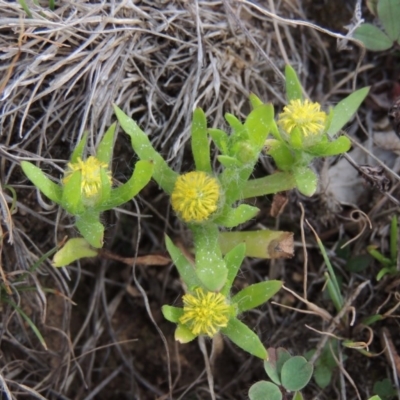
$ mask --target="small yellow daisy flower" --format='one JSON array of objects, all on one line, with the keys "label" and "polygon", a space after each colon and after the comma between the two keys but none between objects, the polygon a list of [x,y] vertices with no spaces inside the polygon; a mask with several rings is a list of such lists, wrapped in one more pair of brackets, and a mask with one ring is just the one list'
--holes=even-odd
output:
[{"label": "small yellow daisy flower", "polygon": [[212,338],[219,330],[219,329],[227,326],[231,313],[231,307],[227,302],[226,297],[220,293],[211,292],[207,292],[201,288],[196,288],[193,294],[185,294],[183,297],[184,306],[183,307],[183,315],[180,317],[179,322],[187,326],[194,335],[207,335]]},{"label": "small yellow daisy flower", "polygon": [[[66,184],[74,172],[80,170],[82,175],[81,182],[81,191],[84,196],[88,198],[95,197],[93,196],[97,195],[101,187],[101,169],[107,169],[108,165],[106,163],[99,161],[96,157],[91,156],[84,162],[79,156],[76,163],[68,163],[68,169],[65,173],[65,176],[62,183]],[[111,185],[111,172],[107,171],[107,174]]]},{"label": "small yellow daisy flower", "polygon": [[324,130],[327,116],[325,112],[320,111],[320,103],[313,103],[308,100],[303,100],[297,99],[295,100],[291,100],[288,105],[284,107],[283,112],[279,114],[278,123],[281,128],[289,135],[292,133],[293,129],[298,128],[303,136],[304,137],[311,135],[319,135]]},{"label": "small yellow daisy flower", "polygon": [[204,172],[198,171],[195,171],[179,176],[176,181],[171,197],[172,209],[186,222],[200,222],[208,219],[210,215],[216,211],[218,207],[218,201],[220,197],[220,187],[217,179],[210,176]]}]

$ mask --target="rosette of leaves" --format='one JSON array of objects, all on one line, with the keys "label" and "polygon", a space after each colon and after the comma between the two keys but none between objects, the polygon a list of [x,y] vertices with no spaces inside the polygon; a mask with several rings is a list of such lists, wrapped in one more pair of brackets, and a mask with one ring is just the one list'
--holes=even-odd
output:
[{"label": "rosette of leaves", "polygon": [[[265,360],[268,358],[268,353],[255,332],[240,321],[239,316],[244,312],[250,310],[263,304],[279,291],[283,283],[275,280],[261,282],[248,286],[236,294],[232,296],[230,292],[235,278],[239,270],[245,255],[245,244],[240,244],[233,249],[225,256],[223,260],[228,272],[224,285],[217,293],[225,298],[228,306],[232,309],[223,327],[219,328],[215,335],[219,332],[227,337],[239,347],[253,355]],[[167,236],[166,240],[167,248],[172,259],[178,270],[181,278],[190,292],[195,288],[201,288],[205,292],[210,291],[199,278],[192,264],[172,242]],[[196,338],[197,334],[194,333],[191,326],[183,322],[182,317],[184,317],[184,308],[165,305],[162,308],[163,315],[169,321],[177,324],[177,328],[175,332],[175,339],[182,343],[186,343]],[[204,310],[199,317],[204,324],[204,315],[207,312]],[[210,311],[210,318],[215,317],[213,311]]]},{"label": "rosette of leaves", "polygon": [[250,400],[282,400],[283,397],[282,392],[295,392],[292,400],[303,400],[303,396],[300,392],[309,382],[313,373],[313,366],[303,356],[291,356],[287,350],[283,348],[272,349],[268,349],[269,359],[264,362],[265,371],[272,382],[268,381],[260,381],[252,385],[249,391],[249,396]]},{"label": "rosette of leaves", "polygon": [[[311,103],[303,98],[303,90],[296,73],[292,67],[286,66],[285,70],[286,84],[286,94],[289,104],[284,108],[284,112],[279,115],[278,124],[273,121],[270,126],[272,137],[266,141],[266,151],[274,160],[279,170],[288,173],[298,189],[304,195],[311,196],[317,188],[318,179],[315,173],[310,167],[312,160],[318,157],[326,157],[341,154],[349,150],[351,146],[350,140],[344,136],[335,137],[354,114],[368,93],[369,88],[364,88],[354,92],[340,102],[326,114],[319,109],[320,105],[316,103]],[[250,183],[254,193],[260,193],[264,187],[262,178]]]},{"label": "rosette of leaves", "polygon": [[120,186],[112,188],[111,173],[109,167],[112,156],[116,124],[114,123],[107,131],[97,148],[96,154],[83,161],[82,160],[87,138],[87,133],[77,145],[73,152],[67,168],[65,178],[59,183],[54,182],[39,168],[30,162],[26,161],[21,162],[22,170],[31,182],[47,197],[75,217],[75,225],[83,238],[72,239],[67,245],[63,253],[56,258],[55,266],[61,266],[82,257],[92,257],[95,253],[95,249],[101,248],[103,244],[104,227],[100,220],[101,213],[121,205],[132,199],[150,180],[153,172],[153,166],[151,161],[140,161],[136,164],[132,175],[128,181]]}]

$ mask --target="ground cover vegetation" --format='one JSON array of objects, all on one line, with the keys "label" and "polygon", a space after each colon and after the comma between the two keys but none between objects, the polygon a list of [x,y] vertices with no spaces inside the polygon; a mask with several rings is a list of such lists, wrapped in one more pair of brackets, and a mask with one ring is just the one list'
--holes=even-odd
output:
[{"label": "ground cover vegetation", "polygon": [[388,399],[400,398],[397,309],[399,305],[398,164],[400,125],[397,45],[400,39],[400,0],[384,0],[343,2],[305,1],[163,1],[79,2],[29,1],[0,2],[0,105],[1,109],[0,136],[0,311],[0,384],[3,398],[88,399],[128,398],[153,399]]}]

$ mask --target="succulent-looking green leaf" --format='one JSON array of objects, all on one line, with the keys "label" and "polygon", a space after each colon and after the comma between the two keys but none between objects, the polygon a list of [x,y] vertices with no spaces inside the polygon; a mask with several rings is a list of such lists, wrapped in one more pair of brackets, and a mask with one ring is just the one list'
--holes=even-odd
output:
[{"label": "succulent-looking green leaf", "polygon": [[228,326],[224,328],[221,328],[221,332],[226,335],[229,339],[239,347],[251,354],[264,360],[268,358],[268,355],[267,351],[258,337],[253,331],[240,321],[235,318],[231,318],[228,323]]},{"label": "succulent-looking green leaf", "polygon": [[374,395],[374,396],[368,399],[369,400],[382,400],[380,396],[376,395]]},{"label": "succulent-looking green leaf", "polygon": [[355,30],[353,35],[355,39],[360,40],[365,46],[368,50],[373,51],[383,51],[388,49],[393,46],[393,41],[381,30],[375,26],[368,23],[364,23]]},{"label": "succulent-looking green leaf", "polygon": [[224,259],[228,271],[225,284],[221,290],[221,294],[228,296],[235,278],[239,270],[245,256],[246,245],[244,243],[240,243],[227,253]]},{"label": "succulent-looking green leaf", "polygon": [[88,212],[77,217],[75,224],[77,228],[84,238],[88,241],[90,245],[96,248],[100,248],[103,246],[104,226],[100,222],[100,218],[99,213],[92,212]]},{"label": "succulent-looking green leaf", "polygon": [[241,313],[259,306],[267,301],[279,291],[282,286],[283,282],[274,280],[256,283],[245,288],[238,293],[231,299],[232,303],[236,304],[238,313]]},{"label": "succulent-looking green leaf", "polygon": [[180,276],[185,283],[189,289],[196,287],[203,287],[199,279],[196,274],[194,266],[190,263],[178,248],[176,247],[168,236],[166,236],[165,241],[168,252],[170,255],[173,262],[178,270]]},{"label": "succulent-looking green leaf", "polygon": [[104,167],[100,168],[100,174],[101,182],[100,189],[98,194],[98,198],[97,198],[93,207],[94,208],[96,209],[103,204],[104,204],[109,201],[111,193],[111,184],[108,172]]},{"label": "succulent-looking green leaf", "polygon": [[208,132],[218,149],[223,155],[227,155],[228,153],[228,146],[229,138],[227,134],[227,133],[220,129],[215,129],[209,128]]},{"label": "succulent-looking green leaf", "polygon": [[365,98],[368,94],[370,88],[366,87],[361,89],[357,90],[342,100],[334,107],[333,112],[333,117],[327,133],[331,136],[339,132],[343,127],[350,120],[357,110]]},{"label": "succulent-looking green leaf", "polygon": [[120,109],[114,104],[114,109],[119,122],[124,131],[130,136],[133,149],[137,153],[141,160],[153,161],[154,165],[154,172],[153,177],[166,193],[171,194],[173,190],[178,174],[170,168],[162,157],[153,147],[147,135],[139,128],[137,124]]},{"label": "succulent-looking green leaf", "polygon": [[246,256],[261,258],[287,258],[293,256],[293,233],[289,232],[265,230],[258,230],[256,231],[240,231],[220,232],[219,239],[219,243],[222,253],[225,254],[238,244],[242,243],[246,243]]},{"label": "succulent-looking green leaf", "polygon": [[264,145],[265,141],[268,136],[270,132],[271,126],[274,119],[274,109],[272,104],[264,104],[254,109],[247,117],[244,125],[248,132],[249,137],[249,141],[254,149],[255,152],[259,153],[262,149]]},{"label": "succulent-looking green leaf", "polygon": [[341,154],[347,152],[351,147],[351,141],[345,136],[341,136],[335,140],[329,142],[323,143],[318,144],[307,149],[308,152],[318,157],[326,157]]},{"label": "succulent-looking green leaf", "polygon": [[312,196],[315,192],[317,188],[318,179],[315,173],[310,169],[306,167],[298,167],[293,171],[294,179],[295,179],[297,188],[299,192],[306,196]]},{"label": "succulent-looking green leaf", "polygon": [[295,356],[286,361],[282,367],[281,376],[282,385],[289,391],[296,391],[300,390],[306,386],[310,380],[312,376],[313,372],[313,368],[312,364],[308,362],[304,357],[300,356]]},{"label": "succulent-looking green leaf", "polygon": [[283,348],[268,348],[269,359],[264,361],[264,368],[268,376],[272,381],[278,385],[281,385],[280,375],[283,364],[291,357],[289,352]]},{"label": "succulent-looking green leaf", "polygon": [[98,253],[97,250],[93,249],[89,244],[84,238],[73,238],[68,240],[64,246],[54,255],[53,262],[53,267],[60,267],[68,265],[77,260],[83,258],[92,257],[96,257]]},{"label": "succulent-looking green leaf", "polygon": [[200,226],[192,227],[192,230],[194,238],[195,248],[196,274],[206,288],[210,291],[220,291],[225,284],[228,272],[218,245],[218,237],[219,233],[218,228],[214,223],[207,226]]},{"label": "succulent-looking green leaf", "polygon": [[175,331],[175,340],[183,344],[187,343],[191,341],[196,338],[196,335],[195,335],[185,326],[179,323]]},{"label": "succulent-looking green leaf", "polygon": [[[238,137],[247,138],[240,135],[245,132],[245,130],[244,126],[239,119],[234,116],[233,114],[227,113],[224,115],[225,119],[233,130],[234,132],[235,137]],[[245,136],[247,136],[246,133]]]},{"label": "succulent-looking green leaf", "polygon": [[116,123],[113,123],[105,133],[103,138],[99,144],[97,148],[96,154],[96,158],[100,161],[107,164],[109,169],[111,170],[111,165],[110,165],[112,158],[114,142],[114,138],[116,127]]},{"label": "succulent-looking green leaf", "polygon": [[285,81],[286,89],[286,96],[288,100],[289,101],[298,99],[302,100],[303,98],[303,93],[302,86],[295,71],[290,65],[286,65],[285,69],[285,73],[286,83]]},{"label": "succulent-looking green leaf", "polygon": [[83,152],[86,145],[88,134],[88,133],[86,130],[82,138],[74,149],[70,158],[70,162],[73,163],[77,163],[78,159],[83,157]]},{"label": "succulent-looking green leaf", "polygon": [[183,314],[183,309],[181,308],[167,305],[163,305],[162,308],[162,312],[165,319],[169,321],[174,323],[178,323],[180,318]]},{"label": "succulent-looking green leaf", "polygon": [[264,381],[259,381],[251,386],[248,394],[250,400],[282,400],[282,394],[278,386],[270,382]]},{"label": "succulent-looking green leaf", "polygon": [[220,163],[226,168],[232,168],[239,167],[243,164],[236,158],[231,156],[223,155],[218,155],[217,158]]},{"label": "succulent-looking green leaf", "polygon": [[216,218],[214,222],[218,224],[228,228],[232,228],[237,226],[242,223],[246,222],[257,215],[260,210],[256,207],[251,206],[246,204],[242,204],[235,208],[227,207],[225,212],[220,217]]},{"label": "succulent-looking green leaf", "polygon": [[81,187],[82,171],[78,170],[73,172],[66,183],[64,185],[62,193],[62,197],[61,204],[64,209],[71,214],[74,215],[82,214],[86,208],[83,204],[83,195],[81,191]]},{"label": "succulent-looking green leaf", "polygon": [[264,103],[253,93],[252,92],[249,96],[249,99],[253,108],[254,109],[258,107],[263,105]]},{"label": "succulent-looking green leaf", "polygon": [[377,7],[378,16],[387,34],[392,41],[398,41],[400,37],[400,0],[379,0]]},{"label": "succulent-looking green leaf", "polygon": [[192,131],[191,144],[192,152],[197,172],[198,171],[203,171],[208,173],[212,172],[210,157],[209,143],[207,135],[207,122],[206,117],[202,109],[198,108],[193,112],[192,128],[191,133]]},{"label": "succulent-looking green leaf", "polygon": [[292,153],[285,143],[279,140],[275,139],[269,139],[265,142],[266,148],[266,153],[273,158],[278,168],[282,171],[289,171],[292,167],[296,160],[295,159]]},{"label": "succulent-looking green leaf", "polygon": [[108,201],[103,203],[99,207],[100,210],[103,211],[117,207],[129,201],[137,195],[147,184],[150,180],[152,176],[154,170],[154,166],[152,162],[148,161],[143,161],[141,160],[136,163],[135,168],[131,177],[126,183],[118,187],[111,190],[110,196]]},{"label": "succulent-looking green leaf", "polygon": [[21,167],[23,171],[30,181],[47,197],[51,200],[58,204],[62,203],[61,202],[62,194],[62,188],[58,185],[50,180],[42,171],[42,170],[31,163],[26,161],[21,161]]}]

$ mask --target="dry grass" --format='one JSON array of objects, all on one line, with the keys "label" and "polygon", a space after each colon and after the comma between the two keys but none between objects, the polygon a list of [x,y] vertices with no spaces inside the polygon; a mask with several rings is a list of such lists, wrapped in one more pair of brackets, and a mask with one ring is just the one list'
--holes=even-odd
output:
[{"label": "dry grass", "polygon": [[[0,381],[5,399],[27,398],[70,399],[143,398],[210,399],[203,360],[195,343],[178,348],[173,339],[173,327],[162,319],[160,305],[174,302],[181,293],[180,283],[173,267],[128,267],[107,259],[83,263],[63,269],[54,269],[44,255],[66,235],[74,235],[69,218],[31,187],[19,169],[20,160],[32,160],[58,180],[71,151],[86,129],[90,132],[89,151],[95,147],[114,118],[111,105],[115,102],[149,134],[153,142],[176,170],[189,169],[191,162],[184,149],[189,138],[192,112],[197,105],[205,109],[211,127],[224,127],[223,114],[228,111],[242,118],[248,110],[247,95],[252,92],[279,108],[284,102],[282,69],[287,62],[296,68],[311,98],[331,105],[350,93],[355,82],[358,88],[373,82],[377,89],[348,132],[355,142],[362,141],[369,152],[374,153],[371,134],[381,111],[390,103],[378,92],[389,78],[365,58],[357,68],[363,52],[353,45],[350,50],[336,50],[335,39],[344,37],[332,32],[340,28],[331,26],[323,30],[308,22],[321,12],[342,17],[342,26],[349,23],[353,11],[346,3],[325,10],[322,1],[263,1],[257,6],[246,1],[131,1],[64,1],[52,12],[42,0],[40,6],[29,3],[33,18],[27,18],[18,3],[0,0],[0,129],[1,291]],[[372,274],[350,274],[334,251],[340,239],[355,236],[361,228],[361,220],[347,219],[347,210],[362,207],[372,221],[374,231],[366,230],[352,248],[352,254],[362,253],[375,236],[386,244],[387,233],[382,233],[394,211],[393,204],[377,192],[366,201],[341,210],[328,188],[327,163],[320,165],[323,191],[313,200],[304,199],[307,216],[319,230],[344,281],[344,295],[361,316],[372,315],[387,297],[386,311],[395,305],[396,284],[386,294],[384,285],[371,282],[359,293],[356,288]],[[123,256],[164,252],[163,233],[183,239],[187,232],[170,216],[167,200],[153,184],[142,193],[139,201],[104,216],[107,229],[106,247]],[[316,347],[322,336],[305,328],[305,323],[343,337],[358,337],[351,326],[341,326],[337,318],[330,322],[319,316],[302,314],[267,305],[269,313],[255,312],[248,317],[268,346],[284,346],[296,354]],[[214,365],[217,399],[245,399],[250,385],[264,376],[260,364],[227,343]],[[308,287],[303,291],[322,311],[335,312],[321,294],[324,267],[311,235],[305,234],[310,253]],[[296,259],[270,266],[270,274],[280,277],[298,294],[303,292],[301,243]],[[307,395],[320,398],[357,398],[343,368],[325,393],[312,384]],[[368,376],[354,371],[370,361],[352,352],[346,365],[363,398],[370,394],[372,382],[384,378],[383,372]],[[293,193],[290,207],[278,222],[264,216],[252,223],[286,228],[300,234],[300,211],[296,204],[299,195]],[[114,167],[118,180],[129,174],[133,154],[121,132],[116,145]],[[237,286],[262,279],[267,275],[265,262],[247,261]],[[14,302],[42,332],[47,348],[40,343],[21,314],[8,301]],[[286,291],[276,300],[301,310],[302,302]],[[392,367],[381,356],[375,364],[390,371]],[[386,327],[395,333],[399,326],[392,318]],[[263,160],[259,168],[274,171],[268,160]],[[377,353],[382,349],[375,338],[371,348]],[[269,199],[259,203],[267,211]]]}]

